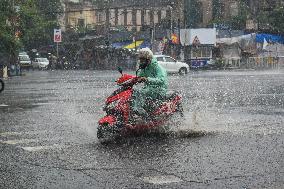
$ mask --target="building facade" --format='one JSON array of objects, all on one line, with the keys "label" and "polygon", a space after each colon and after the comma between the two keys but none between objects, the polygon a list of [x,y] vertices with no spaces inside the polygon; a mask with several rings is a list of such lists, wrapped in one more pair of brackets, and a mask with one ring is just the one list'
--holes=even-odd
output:
[{"label": "building facade", "polygon": [[[185,0],[184,3],[185,5],[184,10],[186,26],[189,27],[192,25],[197,28],[202,27],[207,27],[211,25],[213,20],[223,19],[227,19],[233,16],[234,16],[238,15],[239,11],[239,0]],[[196,20],[194,21],[194,25],[192,20]]]},{"label": "building facade", "polygon": [[91,28],[95,26],[96,24],[96,16],[95,11],[96,7],[93,5],[91,1],[87,1],[83,0],[85,1],[64,1],[64,12],[65,22],[64,24],[66,28]]},{"label": "building facade", "polygon": [[91,0],[85,0],[71,1],[65,0],[63,2],[65,11],[64,18],[62,24],[62,28],[67,27],[88,27],[90,28],[103,26],[104,27],[119,28],[123,28],[129,31],[139,31],[145,28],[152,28],[158,25],[163,23],[173,27],[178,25],[182,25],[184,20],[183,9],[183,0],[143,0],[145,1],[136,0],[132,1],[128,0],[111,0],[107,3],[103,5],[96,4],[98,5],[93,4]]},{"label": "building facade", "polygon": [[[235,16],[239,15],[241,6],[240,5],[246,6],[249,10],[250,14],[248,18],[248,25],[252,27],[256,26],[254,21],[260,11],[269,11],[278,6],[283,5],[283,0],[202,0],[121,0],[116,0],[100,1],[104,3],[101,3],[94,4],[92,0],[62,0],[65,11],[64,18],[61,22],[62,28],[66,26],[77,28],[78,27],[87,27],[92,28],[96,27],[111,28],[122,28],[129,31],[139,31],[145,28],[150,28],[162,26],[167,29],[179,27],[179,28],[190,27],[190,25],[186,23],[195,19],[197,23],[194,27],[207,27],[211,25],[214,20],[227,20]],[[192,11],[197,13],[192,15]],[[198,14],[198,19],[194,17]]]}]

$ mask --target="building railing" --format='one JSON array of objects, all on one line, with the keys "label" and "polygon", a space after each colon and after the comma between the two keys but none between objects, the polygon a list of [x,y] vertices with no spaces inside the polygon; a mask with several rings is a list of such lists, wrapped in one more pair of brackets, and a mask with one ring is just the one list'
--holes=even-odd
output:
[{"label": "building railing", "polygon": [[234,68],[253,69],[276,69],[282,67],[284,67],[284,57],[250,57],[246,58],[227,58],[217,59],[216,62],[216,66],[217,64],[219,68],[225,68],[223,69],[230,68]]},{"label": "building railing", "polygon": [[249,57],[247,60],[246,65],[244,65],[248,68],[261,69],[269,68],[278,68],[280,64],[279,58],[277,57]]}]

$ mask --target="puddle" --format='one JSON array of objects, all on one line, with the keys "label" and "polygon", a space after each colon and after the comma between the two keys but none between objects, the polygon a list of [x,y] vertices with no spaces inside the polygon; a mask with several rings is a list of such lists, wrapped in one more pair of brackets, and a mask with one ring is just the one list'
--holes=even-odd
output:
[{"label": "puddle", "polygon": [[190,138],[201,137],[215,134],[212,132],[205,131],[199,130],[201,131],[197,130],[182,130],[178,131],[170,132],[169,134],[175,137],[180,138]]},{"label": "puddle", "polygon": [[157,185],[167,184],[172,183],[176,183],[181,182],[183,181],[179,178],[173,175],[157,175],[159,176],[154,176],[144,177],[143,180],[144,182]]},{"label": "puddle", "polygon": [[54,103],[46,102],[41,102],[32,104],[34,106],[41,106],[48,105],[52,105]]}]

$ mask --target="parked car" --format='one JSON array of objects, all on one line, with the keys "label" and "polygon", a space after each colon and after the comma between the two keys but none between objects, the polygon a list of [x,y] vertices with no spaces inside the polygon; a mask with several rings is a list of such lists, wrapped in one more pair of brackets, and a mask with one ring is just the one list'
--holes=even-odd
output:
[{"label": "parked car", "polygon": [[165,55],[156,55],[153,57],[157,58],[158,63],[164,68],[165,68],[168,73],[178,73],[182,75],[187,74],[189,71],[189,65],[183,62],[180,62],[169,56]]},{"label": "parked car", "polygon": [[28,55],[27,52],[21,51],[23,52],[19,52],[19,56],[24,55]]},{"label": "parked car", "polygon": [[20,54],[18,57],[19,63],[22,68],[28,68],[29,69],[30,68],[32,64],[30,58],[27,54]]},{"label": "parked car", "polygon": [[33,68],[43,69],[47,69],[49,64],[49,60],[46,58],[35,58],[35,59],[32,63]]}]

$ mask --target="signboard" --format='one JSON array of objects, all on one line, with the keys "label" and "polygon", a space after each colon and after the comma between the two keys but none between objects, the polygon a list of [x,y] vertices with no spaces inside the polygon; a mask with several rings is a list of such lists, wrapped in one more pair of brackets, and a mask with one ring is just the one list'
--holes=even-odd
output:
[{"label": "signboard", "polygon": [[194,59],[192,60],[191,61],[191,67],[194,68],[200,68],[205,67],[208,63],[208,61],[204,59]]},{"label": "signboard", "polygon": [[61,29],[54,29],[54,42],[57,43],[62,42],[62,38]]},{"label": "signboard", "polygon": [[192,45],[200,45],[200,41],[196,35],[192,43]]},{"label": "signboard", "polygon": [[201,29],[189,29],[189,36],[190,45],[195,45],[194,42],[199,43],[198,45],[216,45],[216,38],[217,40],[216,33],[216,28],[203,28]]},{"label": "signboard", "polygon": [[202,28],[200,29],[181,29],[180,32],[180,41],[183,46],[187,46],[194,45],[192,46],[205,45],[216,45],[217,35],[217,33],[216,28]]}]

